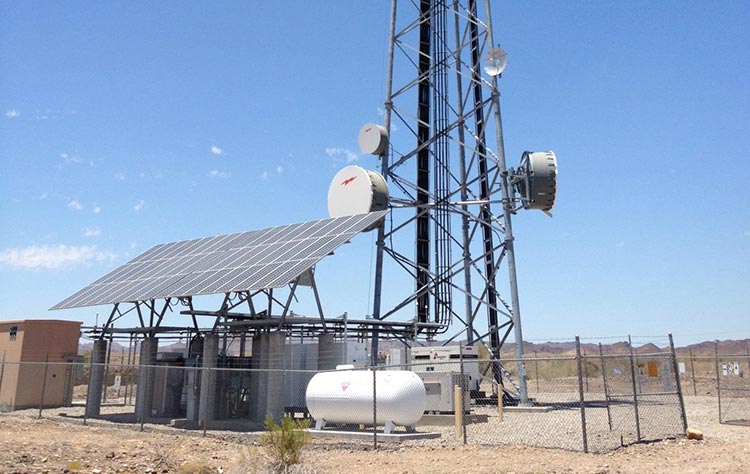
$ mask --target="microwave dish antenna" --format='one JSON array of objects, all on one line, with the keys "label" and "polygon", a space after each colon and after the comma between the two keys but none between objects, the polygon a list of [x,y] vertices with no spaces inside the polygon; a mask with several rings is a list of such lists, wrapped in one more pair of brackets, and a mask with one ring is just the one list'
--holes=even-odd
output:
[{"label": "microwave dish antenna", "polygon": [[487,74],[492,77],[501,75],[507,65],[507,53],[499,44],[497,47],[489,49],[487,56],[487,62],[484,69]]},{"label": "microwave dish antenna", "polygon": [[516,188],[521,197],[523,209],[550,211],[554,205],[556,198],[558,169],[556,156],[553,151],[539,152],[531,152],[527,151],[523,153],[519,168],[515,173]]}]

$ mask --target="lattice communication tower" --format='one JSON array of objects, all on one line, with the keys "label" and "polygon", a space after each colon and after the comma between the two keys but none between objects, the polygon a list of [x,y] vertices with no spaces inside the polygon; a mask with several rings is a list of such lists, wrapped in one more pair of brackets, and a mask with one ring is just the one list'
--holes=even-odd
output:
[{"label": "lattice communication tower", "polygon": [[[506,166],[498,83],[506,63],[506,52],[494,42],[489,0],[480,5],[474,0],[418,0],[406,2],[392,2],[386,96],[382,125],[367,124],[360,129],[360,149],[380,157],[380,172],[389,186],[390,217],[378,228],[373,310],[373,319],[413,317],[415,338],[439,339],[445,343],[460,338],[485,344],[495,356],[513,331],[518,358],[524,357],[511,218],[520,208],[549,211],[554,203],[557,173],[556,156],[551,152],[525,152],[517,171]],[[389,287],[393,267],[407,273],[415,283],[412,288]],[[519,389],[521,402],[527,401],[522,363]],[[377,334],[373,339],[373,357],[377,357]]]}]

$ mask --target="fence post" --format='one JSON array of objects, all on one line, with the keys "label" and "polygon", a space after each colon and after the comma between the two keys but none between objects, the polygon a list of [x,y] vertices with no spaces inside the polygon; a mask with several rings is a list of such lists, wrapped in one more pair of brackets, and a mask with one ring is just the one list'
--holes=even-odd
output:
[{"label": "fence post", "polygon": [[640,423],[638,402],[637,389],[636,379],[635,360],[631,337],[632,336],[628,335],[629,356],[630,362],[632,387],[633,393],[634,411],[636,431],[636,437],[637,443],[641,441]]},{"label": "fence post", "polygon": [[377,397],[376,380],[376,376],[377,366],[373,364],[372,368],[373,380],[373,449],[378,451],[377,432]]},{"label": "fence post", "polygon": [[604,393],[605,398],[605,402],[607,413],[608,425],[610,432],[612,429],[612,422],[608,390],[607,377],[606,375],[607,373],[605,365],[605,360],[603,355],[602,344],[598,343],[599,351]]},{"label": "fence post", "polygon": [[692,348],[689,351],[690,356],[691,368],[691,373],[692,381],[694,392],[694,396],[698,397],[697,396],[697,389],[695,376],[694,363],[694,356],[692,352]]},{"label": "fence post", "polygon": [[715,344],[715,360],[716,378],[717,394],[718,408],[719,424],[722,421],[721,416],[721,399],[720,376],[719,364],[718,349],[718,341],[715,341],[714,346]]},{"label": "fence post", "polygon": [[[464,399],[463,390],[462,390],[461,397],[461,419],[463,445],[467,445],[467,429],[466,425],[467,421],[465,415]],[[459,351],[460,373],[462,388],[470,392],[471,388],[467,386],[465,378],[464,364],[463,355],[463,345],[461,342],[459,345]]]},{"label": "fence post", "polygon": [[680,378],[679,371],[673,339],[672,333],[668,334],[673,365],[674,375],[675,376],[679,402],[681,412],[681,416],[683,421],[683,433],[687,428],[687,421],[685,407]]},{"label": "fence post", "polygon": [[113,333],[110,333],[109,343],[107,349],[105,370],[103,378],[102,402],[107,402],[107,382],[109,374],[111,359],[111,355],[113,339]]},{"label": "fence post", "polygon": [[42,412],[44,400],[44,397],[46,389],[46,383],[48,372],[48,364],[49,354],[47,353],[45,357],[45,363],[44,370],[43,381],[40,399],[39,411],[38,418],[42,418]]},{"label": "fence post", "polygon": [[6,351],[4,350],[3,352],[2,365],[0,368],[0,389],[2,388],[2,384],[4,373],[5,364],[6,358]]},{"label": "fence post", "polygon": [[538,397],[538,395],[540,391],[539,382],[538,359],[537,351],[534,351],[534,356],[535,362],[534,360],[535,368],[536,389]]},{"label": "fence post", "polygon": [[579,335],[575,337],[576,347],[576,355],[577,371],[579,395],[581,422],[582,433],[583,451],[584,453],[588,453],[588,448],[587,433],[585,413],[585,405],[584,392],[581,353],[580,342]]},{"label": "fence post", "polygon": [[[124,347],[121,347],[120,362],[121,360],[120,367],[120,385],[122,385],[122,382],[125,376],[124,375]],[[116,395],[118,399],[118,403],[119,403],[120,391],[120,386],[118,386],[117,393]],[[124,401],[124,396],[123,399]]]},{"label": "fence post", "polygon": [[[205,384],[210,386],[210,368],[206,367],[205,364],[202,367],[201,384]],[[202,424],[203,432],[203,437],[206,437],[207,433],[208,409],[207,405],[203,410]],[[205,404],[202,396],[200,400],[201,405]]]},{"label": "fence post", "polygon": [[140,427],[140,432],[144,431],[144,422],[145,414],[144,416],[145,396],[138,396],[141,391],[141,384],[145,384],[144,379],[145,381],[144,371],[142,362],[139,357],[138,375],[137,380],[138,388],[138,392],[140,392],[136,394],[136,411],[138,414],[138,419]]},{"label": "fence post", "polygon": [[587,359],[587,355],[585,350],[583,350],[583,369],[585,377],[585,392],[589,394],[589,374],[588,365],[586,361]]},{"label": "fence post", "polygon": [[454,420],[455,434],[456,438],[461,437],[464,424],[463,395],[463,390],[461,385],[455,384],[454,387]]}]

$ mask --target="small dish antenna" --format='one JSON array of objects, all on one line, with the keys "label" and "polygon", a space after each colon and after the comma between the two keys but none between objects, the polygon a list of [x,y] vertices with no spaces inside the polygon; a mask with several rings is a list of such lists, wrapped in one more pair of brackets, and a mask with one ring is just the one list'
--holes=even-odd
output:
[{"label": "small dish antenna", "polygon": [[373,123],[366,123],[360,130],[358,136],[358,142],[361,152],[378,156],[383,154],[387,150],[388,144],[388,131],[383,127]]},{"label": "small dish antenna", "polygon": [[507,53],[499,44],[497,47],[489,49],[487,56],[487,63],[484,68],[485,72],[492,77],[502,74],[507,65]]},{"label": "small dish antenna", "polygon": [[537,209],[548,213],[554,205],[556,196],[558,168],[556,156],[552,151],[540,152],[531,152],[527,151],[523,153],[519,168],[515,172],[515,181],[524,209]]}]

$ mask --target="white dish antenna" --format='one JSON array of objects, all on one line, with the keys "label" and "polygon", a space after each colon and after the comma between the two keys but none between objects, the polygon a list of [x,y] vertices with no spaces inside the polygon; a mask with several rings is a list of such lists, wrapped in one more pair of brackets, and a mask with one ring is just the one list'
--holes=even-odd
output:
[{"label": "white dish antenna", "polygon": [[507,52],[503,48],[498,45],[497,47],[489,49],[487,56],[487,62],[484,69],[487,74],[491,76],[498,76],[503,72],[507,65]]},{"label": "white dish antenna", "polygon": [[[388,208],[389,195],[385,179],[377,172],[364,169],[358,166],[347,166],[339,171],[332,180],[328,193],[328,211],[330,217],[340,217],[384,210]],[[376,225],[366,230],[377,227]]]},{"label": "white dish antenna", "polygon": [[383,127],[373,123],[366,123],[360,130],[358,136],[358,143],[361,151],[364,153],[380,156],[387,150],[388,142],[388,131]]}]

